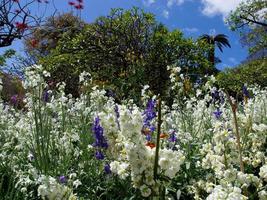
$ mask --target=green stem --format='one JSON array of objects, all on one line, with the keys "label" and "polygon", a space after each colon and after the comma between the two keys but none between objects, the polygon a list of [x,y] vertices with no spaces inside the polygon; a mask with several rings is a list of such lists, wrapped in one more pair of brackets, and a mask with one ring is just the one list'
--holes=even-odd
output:
[{"label": "green stem", "polygon": [[158,163],[159,157],[160,141],[161,125],[162,121],[161,123],[161,96],[159,96],[158,105],[158,117],[157,132],[156,150],[155,154],[154,169],[154,179],[157,179]]},{"label": "green stem", "polygon": [[240,139],[240,137],[238,125],[236,111],[237,113],[237,102],[233,103],[228,93],[226,93],[227,95],[227,97],[231,106],[232,111],[233,115],[234,125],[235,126],[236,138],[237,145],[239,156],[240,168],[241,172],[245,173],[244,172],[244,166],[242,156],[242,149]]}]

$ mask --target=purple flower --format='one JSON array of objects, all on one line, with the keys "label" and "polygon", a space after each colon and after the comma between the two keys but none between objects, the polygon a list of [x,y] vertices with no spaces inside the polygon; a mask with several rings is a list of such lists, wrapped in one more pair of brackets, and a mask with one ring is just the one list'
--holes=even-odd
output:
[{"label": "purple flower", "polygon": [[107,148],[108,148],[108,144],[103,134],[103,129],[100,125],[100,121],[99,117],[96,117],[94,122],[93,127],[92,129],[94,133],[95,141],[93,145],[94,147]]},{"label": "purple flower", "polygon": [[213,113],[216,118],[216,119],[220,119],[221,115],[222,115],[222,111],[220,111],[217,107],[217,111],[213,112]]},{"label": "purple flower", "polygon": [[144,114],[144,119],[143,130],[145,130],[146,139],[149,141],[151,140],[151,135],[150,137],[151,132],[155,131],[155,126],[151,124],[151,121],[156,117],[156,113],[155,109],[156,105],[156,100],[154,100],[150,99],[147,104],[146,110],[145,110],[143,114]]},{"label": "purple flower", "polygon": [[95,153],[95,155],[96,159],[101,160],[105,159],[104,158],[104,156],[102,152],[98,151]]},{"label": "purple flower", "polygon": [[16,105],[18,100],[18,95],[13,95],[10,100],[13,105]]},{"label": "purple flower", "polygon": [[155,107],[156,105],[156,100],[154,100],[150,99],[147,104],[147,106],[145,112],[144,111],[145,117],[145,123],[149,123],[150,121],[156,117]]},{"label": "purple flower", "polygon": [[45,90],[43,94],[43,100],[44,102],[48,102],[49,100],[49,94],[47,90]]},{"label": "purple flower", "polygon": [[111,171],[110,166],[111,165],[107,164],[104,166],[104,170],[106,174],[111,174]]},{"label": "purple flower", "polygon": [[245,97],[249,97],[249,92],[246,86],[244,85],[242,88],[242,92]]},{"label": "purple flower", "polygon": [[59,182],[63,184],[67,182],[67,178],[63,175],[59,177]]},{"label": "purple flower", "polygon": [[175,133],[175,131],[174,131],[170,134],[169,141],[172,142],[176,142],[177,140]]},{"label": "purple flower", "polygon": [[151,135],[149,134],[146,135],[146,140],[149,141],[151,141]]}]

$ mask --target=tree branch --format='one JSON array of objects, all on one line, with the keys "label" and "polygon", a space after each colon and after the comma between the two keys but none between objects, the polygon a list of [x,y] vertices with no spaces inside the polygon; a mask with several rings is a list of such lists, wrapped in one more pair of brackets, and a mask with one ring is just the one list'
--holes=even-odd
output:
[{"label": "tree branch", "polygon": [[267,27],[267,24],[265,23],[250,19],[244,16],[240,15],[240,18],[249,22],[251,22],[262,26]]}]

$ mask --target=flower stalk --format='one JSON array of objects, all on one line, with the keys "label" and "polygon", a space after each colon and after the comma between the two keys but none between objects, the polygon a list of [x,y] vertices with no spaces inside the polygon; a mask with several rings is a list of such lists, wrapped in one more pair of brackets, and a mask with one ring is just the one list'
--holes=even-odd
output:
[{"label": "flower stalk", "polygon": [[244,172],[244,165],[242,157],[242,149],[240,139],[240,135],[238,125],[236,111],[237,113],[237,106],[238,108],[237,102],[233,102],[228,93],[226,92],[227,97],[230,104],[233,115],[234,124],[235,128],[236,138],[237,145],[239,156],[240,168],[241,172],[245,173]]},{"label": "flower stalk", "polygon": [[157,177],[158,165],[159,156],[160,142],[161,125],[162,122],[161,117],[161,96],[159,96],[158,103],[158,115],[157,132],[156,148],[155,152],[154,169],[154,178],[155,180],[159,177]]}]

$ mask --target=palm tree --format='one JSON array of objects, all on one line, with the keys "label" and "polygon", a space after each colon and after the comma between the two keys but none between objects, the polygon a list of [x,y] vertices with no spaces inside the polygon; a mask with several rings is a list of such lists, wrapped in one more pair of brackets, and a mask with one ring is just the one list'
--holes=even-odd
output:
[{"label": "palm tree", "polygon": [[223,34],[211,35],[205,34],[201,36],[200,39],[205,41],[209,44],[211,45],[211,49],[208,54],[209,59],[214,69],[215,67],[215,49],[217,46],[222,53],[223,51],[223,47],[227,47],[231,48],[228,38],[229,37]]}]

